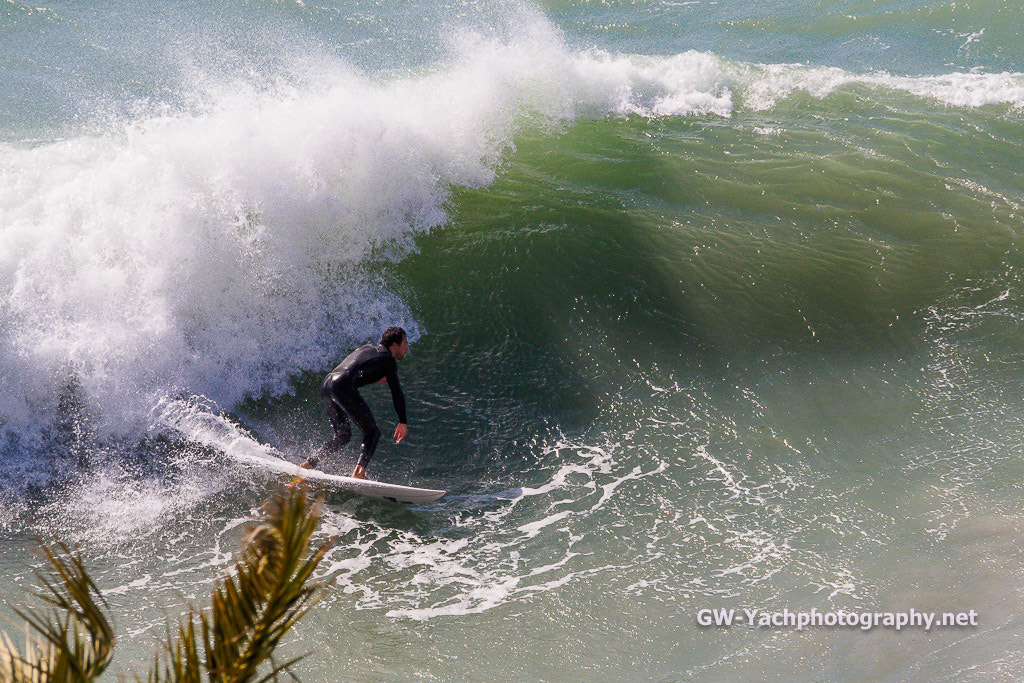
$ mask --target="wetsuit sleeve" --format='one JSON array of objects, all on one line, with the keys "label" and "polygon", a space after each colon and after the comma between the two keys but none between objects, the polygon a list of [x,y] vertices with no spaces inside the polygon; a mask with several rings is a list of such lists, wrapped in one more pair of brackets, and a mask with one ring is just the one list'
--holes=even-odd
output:
[{"label": "wetsuit sleeve", "polygon": [[407,424],[406,406],[404,396],[399,381],[397,373],[397,362],[392,359],[388,366],[385,376],[392,394],[393,404],[401,424]]}]

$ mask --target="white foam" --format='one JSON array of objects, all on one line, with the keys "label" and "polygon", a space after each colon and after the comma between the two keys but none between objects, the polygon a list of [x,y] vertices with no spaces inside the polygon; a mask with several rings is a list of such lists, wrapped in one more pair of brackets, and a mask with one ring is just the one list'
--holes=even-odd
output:
[{"label": "white foam", "polygon": [[0,159],[0,374],[3,378],[0,423],[25,434],[41,415],[52,415],[62,384],[73,374],[100,417],[101,429],[131,433],[159,397],[179,391],[208,395],[220,405],[231,406],[248,394],[286,392],[291,375],[329,363],[331,349],[372,334],[392,322],[416,330],[403,303],[360,267],[372,248],[440,222],[445,189],[464,169],[471,177],[481,165],[474,150],[460,171],[459,151],[440,159],[414,158],[420,132],[387,121],[380,111],[359,111],[341,91],[332,96],[305,101],[227,95],[216,110],[200,116],[172,116],[137,122],[124,132],[104,138],[83,138],[32,150],[4,149]]},{"label": "white foam", "polygon": [[136,473],[122,471],[112,464],[105,469],[91,472],[89,477],[65,487],[61,496],[36,510],[36,518],[46,520],[47,526],[61,528],[61,536],[70,541],[98,546],[140,540],[156,534],[167,534],[163,521],[182,516],[228,485],[228,480],[220,474],[202,466],[201,460],[194,463],[178,462],[176,475],[169,480],[160,476],[140,476]]},{"label": "white foam", "polygon": [[271,459],[281,457],[279,452],[271,446],[258,442],[242,427],[230,419],[218,413],[216,407],[202,397],[191,397],[187,399],[161,399],[151,413],[150,421],[156,431],[170,430],[194,443],[211,448],[226,454],[236,454],[242,458]]},{"label": "white foam", "polygon": [[518,530],[522,532],[531,538],[539,534],[542,529],[556,522],[563,520],[571,514],[568,510],[550,515],[540,520],[519,526]]},{"label": "white foam", "polygon": [[778,102],[798,91],[802,91],[820,99],[831,95],[839,88],[857,85],[904,93],[957,107],[972,108],[990,105],[1008,105],[1018,108],[1024,107],[1024,74],[1018,73],[985,74],[981,73],[952,73],[941,75],[911,77],[879,72],[860,74],[833,67],[814,67],[796,64],[755,65],[729,64],[722,62],[722,68],[728,75],[724,77],[742,91],[743,105],[755,110],[766,110],[776,106]]}]

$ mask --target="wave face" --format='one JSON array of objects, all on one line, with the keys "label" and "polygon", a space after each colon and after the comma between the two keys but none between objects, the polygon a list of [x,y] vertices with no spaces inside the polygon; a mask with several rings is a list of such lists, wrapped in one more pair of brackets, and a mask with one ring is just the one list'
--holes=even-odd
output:
[{"label": "wave face", "polygon": [[820,98],[857,86],[918,97],[962,108],[998,105],[1024,107],[1024,76],[1011,73],[905,77],[793,65],[746,65],[697,51],[659,58],[570,48],[561,33],[536,13],[524,12],[524,28],[504,37],[459,30],[449,36],[447,59],[423,75],[373,80],[342,60],[317,55],[257,79],[205,82],[184,110],[166,109],[116,121],[102,134],[81,134],[50,144],[7,146],[3,151],[3,299],[0,356],[5,382],[0,413],[7,439],[34,444],[72,378],[105,432],[137,431],[157,399],[180,392],[204,395],[229,409],[246,396],[280,395],[298,373],[323,369],[332,353],[391,321],[417,328],[406,306],[369,264],[409,253],[413,237],[445,223],[447,201],[453,188],[480,188],[492,183],[518,132],[612,117],[731,117],[738,111],[765,111],[799,91]]},{"label": "wave face", "polygon": [[[185,597],[198,601],[275,479],[232,459],[238,451],[300,458],[328,434],[318,401],[319,377],[348,351],[396,323],[412,332],[412,353],[400,366],[412,423],[406,446],[381,445],[373,473],[390,481],[449,489],[441,503],[408,512],[357,499],[329,499],[323,534],[338,537],[323,570],[339,586],[297,633],[328,653],[307,661],[312,678],[513,678],[575,680],[780,677],[809,662],[807,679],[871,676],[876,660],[905,677],[954,678],[984,670],[1020,678],[1019,624],[1003,598],[1020,588],[1020,456],[1024,233],[1024,56],[1016,10],[1003,3],[903,3],[897,8],[814,2],[767,8],[755,3],[421,3],[241,2],[46,8],[8,0],[0,5],[0,63],[11,65],[0,83],[0,540],[13,563],[29,557],[30,536],[57,534],[84,547],[119,619],[126,662],[149,662],[151,637]],[[897,658],[885,633],[696,630],[699,607],[981,610],[992,630],[905,639]],[[365,390],[385,434],[393,419],[386,391]],[[323,465],[337,472],[353,464],[349,450]]]}]

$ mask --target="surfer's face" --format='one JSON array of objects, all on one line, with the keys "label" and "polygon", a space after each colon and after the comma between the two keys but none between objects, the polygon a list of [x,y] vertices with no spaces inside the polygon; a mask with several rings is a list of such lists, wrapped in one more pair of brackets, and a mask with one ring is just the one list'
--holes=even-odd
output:
[{"label": "surfer's face", "polygon": [[402,360],[407,354],[409,350],[409,345],[406,337],[399,345],[393,345],[391,348],[393,356],[398,360]]}]

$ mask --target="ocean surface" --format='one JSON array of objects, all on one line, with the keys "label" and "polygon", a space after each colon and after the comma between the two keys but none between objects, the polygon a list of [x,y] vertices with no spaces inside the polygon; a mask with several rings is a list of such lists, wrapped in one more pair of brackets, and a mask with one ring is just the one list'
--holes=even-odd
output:
[{"label": "ocean surface", "polygon": [[[311,654],[296,671],[306,681],[1021,680],[1024,662],[1024,4],[1013,0],[693,0],[341,2],[268,0],[63,2],[0,0],[0,577],[0,612],[8,616],[34,582],[37,537],[77,543],[110,604],[119,640],[113,673],[142,672],[165,631],[189,603],[201,604],[276,479],[231,458],[239,446],[299,460],[330,435],[317,395],[320,378],[350,350],[396,324],[410,331],[411,353],[399,366],[411,416],[405,444],[382,440],[370,476],[450,491],[439,503],[408,509],[356,497],[329,499],[319,539],[337,538],[320,574],[336,583],[283,649]],[[979,625],[959,628],[701,627],[700,609],[856,612],[977,612]],[[364,390],[387,437],[396,423],[386,388]],[[357,458],[354,445],[321,467],[345,473]]]}]

